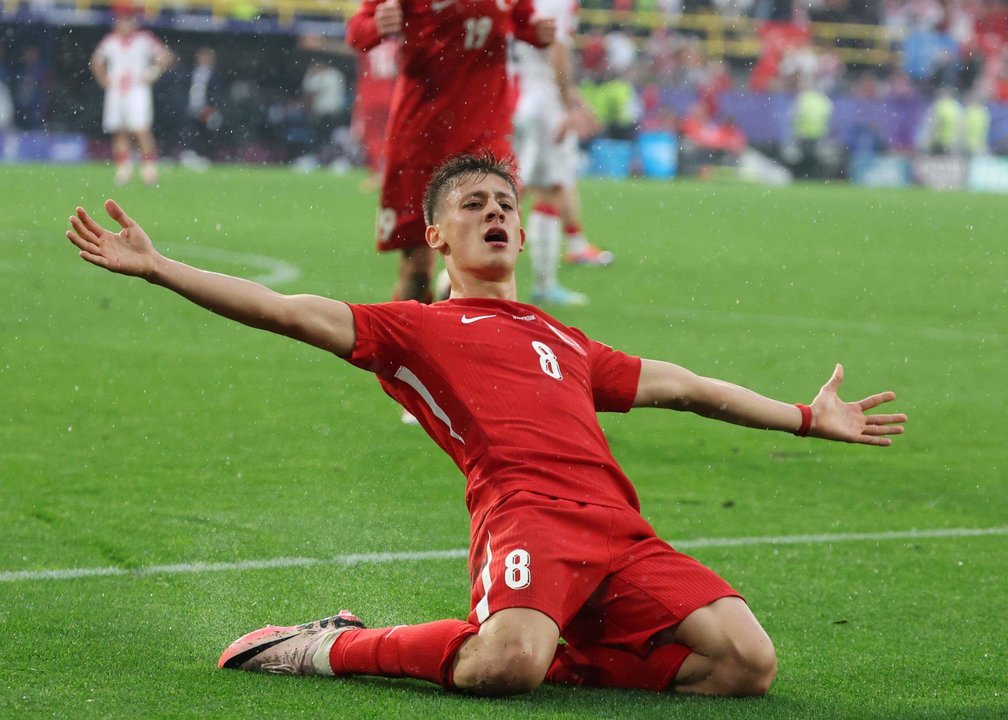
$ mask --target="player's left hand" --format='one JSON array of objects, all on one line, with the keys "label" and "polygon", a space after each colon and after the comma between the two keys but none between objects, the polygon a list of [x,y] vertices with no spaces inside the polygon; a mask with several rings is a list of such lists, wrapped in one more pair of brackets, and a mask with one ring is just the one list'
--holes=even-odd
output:
[{"label": "player's left hand", "polygon": [[845,402],[839,397],[838,390],[843,380],[843,367],[838,363],[832,376],[822,388],[811,405],[812,413],[812,424],[808,434],[815,437],[846,442],[885,446],[891,445],[892,440],[886,436],[904,433],[902,423],[908,419],[903,413],[867,415],[865,412],[894,399],[896,394],[890,391],[872,395],[857,402]]},{"label": "player's left hand", "polygon": [[531,22],[535,30],[537,40],[543,45],[549,45],[555,40],[556,34],[556,22],[555,18],[547,17],[533,17]]}]

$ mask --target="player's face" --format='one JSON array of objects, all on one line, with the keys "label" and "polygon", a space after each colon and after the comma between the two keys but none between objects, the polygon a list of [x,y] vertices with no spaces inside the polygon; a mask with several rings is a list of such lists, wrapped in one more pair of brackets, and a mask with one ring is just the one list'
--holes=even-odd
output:
[{"label": "player's face", "polygon": [[508,181],[494,174],[474,174],[461,177],[440,200],[435,224],[428,229],[428,241],[434,248],[442,251],[448,264],[453,265],[457,271],[470,273],[484,279],[499,280],[512,273],[519,253],[524,245],[524,232],[521,228],[518,201]]}]

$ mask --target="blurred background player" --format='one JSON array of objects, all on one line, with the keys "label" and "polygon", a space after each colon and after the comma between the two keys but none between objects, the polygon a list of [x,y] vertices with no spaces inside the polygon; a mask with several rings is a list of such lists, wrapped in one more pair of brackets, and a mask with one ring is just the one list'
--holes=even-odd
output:
[{"label": "blurred background player", "polygon": [[120,185],[129,181],[133,172],[131,137],[135,140],[141,155],[141,177],[146,184],[157,183],[157,149],[152,130],[153,120],[153,108],[152,85],[174,61],[174,54],[154,35],[138,27],[137,16],[139,10],[128,5],[114,8],[113,31],[105,36],[92,54],[90,67],[98,84],[105,90],[102,126],[105,133],[112,135],[113,159],[116,165],[115,182]]},{"label": "blurred background player", "polygon": [[346,41],[352,48],[366,53],[389,37],[401,35],[399,74],[396,81],[384,149],[386,168],[383,176],[377,226],[377,245],[380,252],[399,251],[401,256],[392,298],[430,302],[435,255],[426,243],[421,199],[435,165],[446,156],[485,149],[503,157],[510,156],[512,102],[506,66],[508,40],[513,36],[543,48],[554,39],[554,21],[534,18],[532,0],[385,0],[365,0],[348,23]]},{"label": "blurred background player", "polygon": [[350,116],[350,138],[371,172],[371,176],[364,183],[365,189],[372,190],[380,187],[384,164],[384,150],[385,132],[390,114],[394,87],[397,74],[398,37],[391,36],[367,51],[353,51],[343,40],[316,35],[306,35],[299,38],[298,47],[309,52],[333,55],[346,55],[352,51],[355,56],[357,70]]},{"label": "blurred background player", "polygon": [[358,52],[358,74],[351,116],[351,135],[361,146],[368,167],[372,173],[371,181],[376,188],[380,186],[385,164],[384,151],[385,134],[391,109],[393,92],[397,74],[397,58],[399,43],[394,37],[383,41],[366,52]]},{"label": "blurred background player", "polygon": [[310,63],[303,80],[301,90],[311,123],[314,137],[313,148],[318,163],[330,167],[335,170],[344,171],[348,168],[348,161],[343,155],[343,151],[334,141],[334,133],[348,123],[348,99],[347,80],[345,75],[328,62],[314,58]]},{"label": "blurred background player", "polygon": [[556,42],[545,48],[537,48],[523,42],[515,43],[515,68],[519,97],[514,118],[516,155],[523,188],[531,197],[532,207],[526,223],[534,281],[533,302],[566,305],[584,305],[588,297],[559,285],[557,271],[564,234],[568,236],[567,261],[575,263],[605,265],[612,262],[614,256],[589,244],[581,229],[580,209],[576,193],[577,158],[577,127],[583,128],[588,114],[574,86],[572,49],[578,5],[570,0],[535,0],[535,16],[553,18],[556,24]]}]

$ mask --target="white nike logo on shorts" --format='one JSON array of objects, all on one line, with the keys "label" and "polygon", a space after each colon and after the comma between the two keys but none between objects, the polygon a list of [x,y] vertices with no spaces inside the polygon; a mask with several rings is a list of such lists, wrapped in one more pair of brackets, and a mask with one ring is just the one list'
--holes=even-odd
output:
[{"label": "white nike logo on shorts", "polygon": [[479,321],[485,319],[496,317],[495,313],[488,315],[483,315],[470,317],[466,315],[461,316],[461,320],[462,324],[471,324]]}]

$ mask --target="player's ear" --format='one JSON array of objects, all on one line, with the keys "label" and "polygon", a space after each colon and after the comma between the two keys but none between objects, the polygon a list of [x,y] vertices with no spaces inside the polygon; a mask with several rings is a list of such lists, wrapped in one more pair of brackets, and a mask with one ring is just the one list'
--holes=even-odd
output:
[{"label": "player's ear", "polygon": [[425,237],[427,244],[433,249],[445,251],[445,243],[439,225],[434,224],[426,226]]},{"label": "player's ear", "polygon": [[524,249],[526,241],[526,234],[524,228],[519,228],[520,237],[519,252],[522,252]]}]

